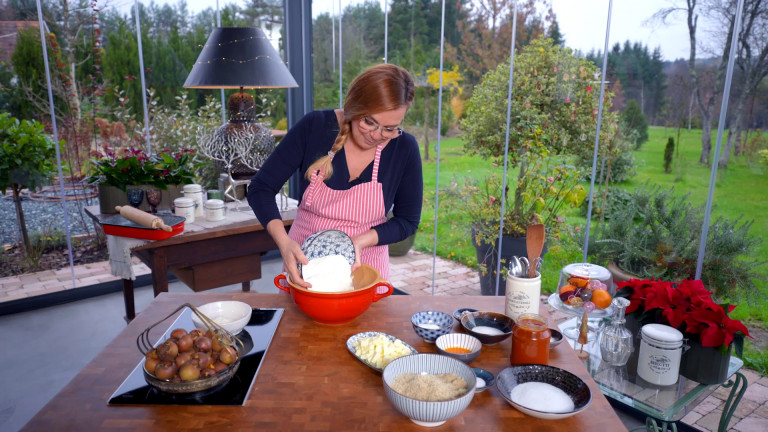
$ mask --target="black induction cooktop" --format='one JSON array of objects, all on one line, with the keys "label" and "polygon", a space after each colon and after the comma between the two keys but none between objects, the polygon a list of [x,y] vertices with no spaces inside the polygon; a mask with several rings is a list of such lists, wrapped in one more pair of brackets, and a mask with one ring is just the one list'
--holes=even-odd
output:
[{"label": "black induction cooktop", "polygon": [[[237,335],[244,343],[246,353],[241,359],[239,368],[230,381],[217,387],[200,392],[189,394],[173,394],[160,391],[148,384],[144,378],[142,370],[144,360],[142,359],[108,401],[108,405],[244,405],[256,376],[282,316],[283,308],[260,308],[254,309],[250,320],[242,332]],[[169,327],[160,340],[164,340],[168,338],[172,329],[179,328],[191,329],[195,327],[191,319],[192,311],[187,308]]]}]

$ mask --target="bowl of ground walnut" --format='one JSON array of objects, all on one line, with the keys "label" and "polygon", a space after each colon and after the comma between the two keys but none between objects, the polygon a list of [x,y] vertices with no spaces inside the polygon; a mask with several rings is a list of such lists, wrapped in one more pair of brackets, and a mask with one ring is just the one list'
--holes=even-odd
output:
[{"label": "bowl of ground walnut", "polygon": [[432,427],[437,426],[458,415],[468,406],[475,394],[476,375],[465,363],[452,358],[436,354],[415,354],[395,359],[384,368],[382,376],[386,395],[397,411],[404,415],[420,426]]}]

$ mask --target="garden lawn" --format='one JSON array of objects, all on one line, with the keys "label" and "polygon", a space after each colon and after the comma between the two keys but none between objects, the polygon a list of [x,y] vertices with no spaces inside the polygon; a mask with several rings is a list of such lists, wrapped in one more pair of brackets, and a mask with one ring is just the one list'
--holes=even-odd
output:
[{"label": "garden lawn", "polygon": [[[710,167],[698,163],[701,150],[701,130],[680,130],[680,143],[676,149],[673,170],[669,175],[663,171],[663,154],[668,137],[673,136],[676,142],[678,130],[652,126],[649,130],[649,140],[636,151],[636,175],[620,186],[630,190],[643,186],[648,182],[674,188],[676,193],[682,195],[689,193],[692,204],[703,206],[706,202],[711,171]],[[757,157],[744,156],[732,157],[727,168],[719,168],[715,189],[712,221],[721,216],[733,219],[739,217],[744,221],[755,220],[750,233],[762,239],[768,238],[768,200],[765,195],[768,190],[768,166],[759,164]],[[542,291],[553,292],[557,286],[560,270],[565,263],[582,262],[583,231],[587,220],[576,209],[569,209],[564,216],[573,229],[564,231],[560,241],[549,240],[542,273]],[[470,239],[469,222],[464,215],[439,202],[437,255],[473,267],[477,266],[475,251]],[[466,155],[460,138],[441,139],[439,190],[443,191],[457,177],[469,176],[480,179],[493,170],[504,170],[479,157]],[[425,199],[419,231],[416,238],[415,249],[431,254],[433,249],[435,191],[437,184],[436,142],[431,142],[430,154],[434,159],[423,163]],[[741,305],[731,314],[734,318],[768,321],[768,283],[763,279],[756,282],[765,299],[756,305]],[[768,263],[768,242],[763,241],[757,252],[761,261]],[[759,273],[767,274],[768,265],[763,265]],[[512,170],[509,177],[516,178],[516,171]],[[716,136],[713,132],[713,147]],[[444,200],[442,193],[438,198]]]}]

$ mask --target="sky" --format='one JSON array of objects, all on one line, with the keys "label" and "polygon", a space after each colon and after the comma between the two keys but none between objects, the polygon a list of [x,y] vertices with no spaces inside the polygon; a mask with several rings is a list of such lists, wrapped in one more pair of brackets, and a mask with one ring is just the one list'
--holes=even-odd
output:
[{"label": "sky", "polygon": [[[617,42],[622,43],[627,40],[644,44],[652,51],[658,46],[661,50],[663,60],[673,60],[688,57],[689,47],[686,23],[682,15],[667,24],[652,23],[648,22],[655,12],[672,4],[672,0],[614,0],[611,21],[609,48]],[[609,0],[551,0],[561,31],[565,35],[566,45],[586,53],[593,49],[602,51],[605,43],[605,34]],[[313,17],[325,12],[334,13],[350,4],[358,3],[362,0],[313,0]],[[187,0],[188,9],[193,13],[216,5],[216,0]],[[245,0],[219,0],[220,6],[231,3],[245,4]],[[112,4],[133,5],[133,0],[112,0]],[[179,0],[154,0],[158,3],[176,4]],[[383,10],[385,0],[379,0]]]}]

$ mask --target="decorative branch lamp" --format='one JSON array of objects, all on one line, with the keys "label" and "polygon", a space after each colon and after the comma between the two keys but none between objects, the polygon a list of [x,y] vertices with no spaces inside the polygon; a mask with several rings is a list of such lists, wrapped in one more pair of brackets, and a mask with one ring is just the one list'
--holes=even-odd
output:
[{"label": "decorative branch lamp", "polygon": [[[237,150],[227,144],[233,142],[235,136],[242,138],[242,134],[249,131],[259,138],[257,143],[261,153],[270,154],[275,145],[275,141],[266,128],[256,122],[255,103],[253,96],[243,91],[245,89],[268,88],[294,88],[298,85],[263,31],[259,28],[247,27],[220,27],[213,30],[184,84],[184,88],[213,89],[239,89],[240,91],[231,95],[228,102],[228,122],[214,132],[213,138],[223,146],[223,153]],[[252,166],[241,163],[237,156],[232,163],[218,168],[227,171],[230,181],[234,180],[233,176],[250,177],[255,173]]]}]

